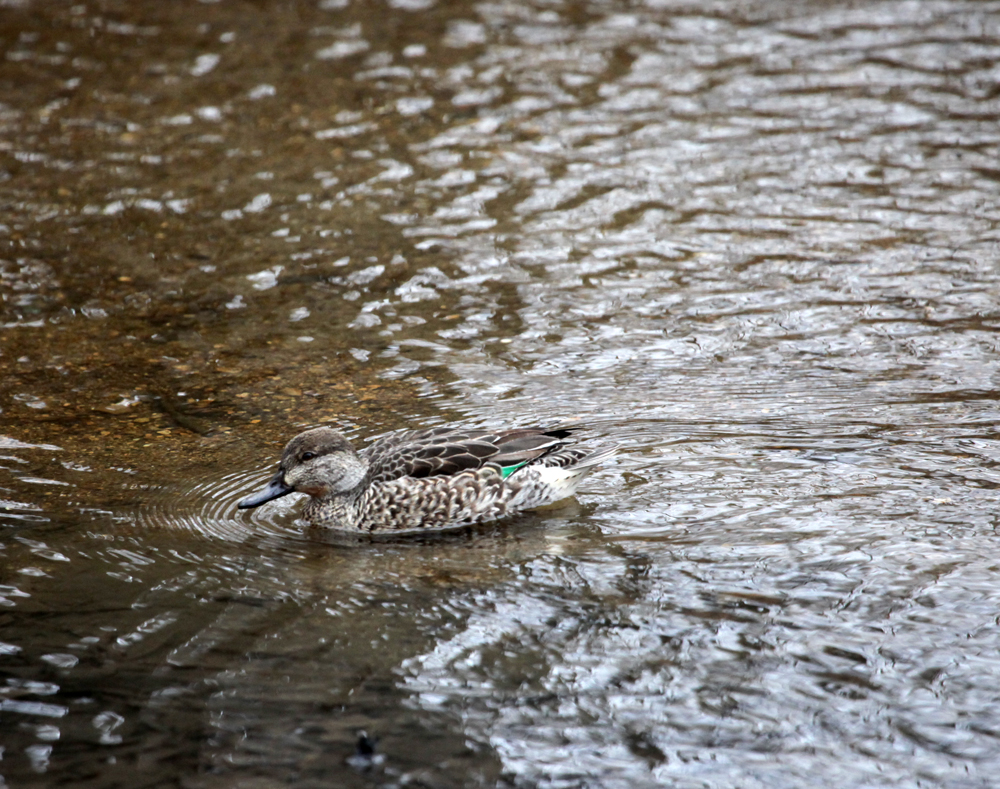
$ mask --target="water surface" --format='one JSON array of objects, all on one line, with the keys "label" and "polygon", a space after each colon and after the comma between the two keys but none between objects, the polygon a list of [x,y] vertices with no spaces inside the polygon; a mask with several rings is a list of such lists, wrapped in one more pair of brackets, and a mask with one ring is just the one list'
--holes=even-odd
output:
[{"label": "water surface", "polygon": [[[25,0],[3,4],[0,77],[0,553],[0,777],[12,786],[223,786],[804,787],[986,787],[1000,766],[1000,567],[996,560],[998,433],[1000,5],[992,2],[506,2],[78,3]],[[566,505],[451,537],[363,545],[309,536],[289,499],[243,514],[234,503],[266,479],[284,441],[305,426],[334,423],[359,442],[392,429],[449,422],[549,424],[579,418],[593,443],[622,448]],[[374,758],[357,755],[360,731],[376,741]]]}]

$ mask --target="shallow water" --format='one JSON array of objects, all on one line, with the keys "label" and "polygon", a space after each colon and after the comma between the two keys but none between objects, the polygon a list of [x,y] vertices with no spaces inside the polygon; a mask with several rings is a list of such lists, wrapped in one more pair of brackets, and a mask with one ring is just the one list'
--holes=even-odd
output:
[{"label": "shallow water", "polygon": [[[850,3],[444,3],[427,0],[283,4],[10,2],[0,8],[5,58],[0,63],[0,466],[0,782],[12,786],[222,786],[803,787],[987,787],[1000,765],[1000,564],[996,561],[998,464],[1000,4],[990,2]],[[571,502],[465,534],[363,545],[306,535],[289,498],[245,514],[234,503],[267,479],[283,442],[304,426],[336,423],[358,442],[392,429],[449,422],[550,424],[571,418],[589,425],[588,441],[622,447]],[[374,758],[357,754],[360,731],[376,740]]]}]

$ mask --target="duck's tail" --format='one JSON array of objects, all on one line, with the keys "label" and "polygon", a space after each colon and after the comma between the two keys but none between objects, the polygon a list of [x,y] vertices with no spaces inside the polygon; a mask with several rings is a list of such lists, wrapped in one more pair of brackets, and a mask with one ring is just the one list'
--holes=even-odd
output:
[{"label": "duck's tail", "polygon": [[573,495],[584,478],[603,461],[615,454],[618,446],[604,448],[588,453],[583,453],[577,448],[560,450],[526,467],[524,471],[512,477],[519,489],[515,499],[517,509],[530,509],[550,504]]},{"label": "duck's tail", "polygon": [[574,470],[581,470],[585,469],[589,472],[594,466],[598,465],[607,459],[615,455],[621,447],[618,444],[613,446],[601,448],[584,456],[568,467]]}]

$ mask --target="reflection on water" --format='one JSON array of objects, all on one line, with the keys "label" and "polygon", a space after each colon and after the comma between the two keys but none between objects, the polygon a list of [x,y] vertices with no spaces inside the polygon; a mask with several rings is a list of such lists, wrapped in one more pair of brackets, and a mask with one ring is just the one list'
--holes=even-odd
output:
[{"label": "reflection on water", "polygon": [[[983,2],[748,4],[469,3],[393,0],[382,6],[339,0],[287,5],[60,3],[30,0],[5,4],[0,105],[0,467],[0,782],[15,785],[587,786],[794,787],[824,782],[844,786],[989,786],[998,764],[997,514],[997,321],[998,8]],[[403,426],[556,422],[581,417],[597,440],[624,447],[568,505],[448,538],[357,545],[307,536],[288,498],[248,515],[234,503],[268,477],[282,444],[303,427],[332,422],[360,439]],[[359,731],[371,735],[378,758],[358,758]]]}]

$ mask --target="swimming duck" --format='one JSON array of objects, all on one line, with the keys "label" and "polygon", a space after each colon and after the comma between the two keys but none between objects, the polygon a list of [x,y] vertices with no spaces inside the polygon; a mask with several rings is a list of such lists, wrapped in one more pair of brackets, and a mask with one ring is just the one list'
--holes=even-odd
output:
[{"label": "swimming duck", "polygon": [[239,509],[251,508],[296,491],[310,495],[302,515],[314,527],[364,533],[411,533],[459,528],[552,503],[572,495],[582,479],[617,448],[605,448],[592,451],[572,445],[570,439],[579,428],[484,430],[468,430],[445,427],[392,434],[357,452],[341,433],[325,426],[297,434],[284,448],[278,470],[265,489],[238,502]]}]

